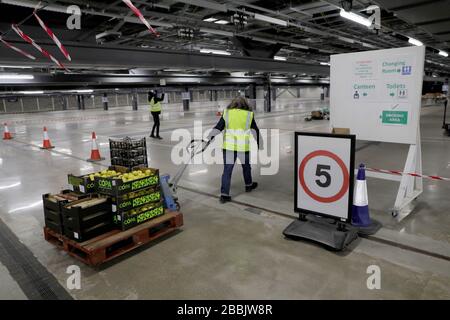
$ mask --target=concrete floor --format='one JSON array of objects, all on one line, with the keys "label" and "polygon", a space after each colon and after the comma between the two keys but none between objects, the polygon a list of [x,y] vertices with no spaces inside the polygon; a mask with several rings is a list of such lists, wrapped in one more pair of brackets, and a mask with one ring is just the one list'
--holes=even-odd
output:
[{"label": "concrete floor", "polygon": [[[82,289],[68,291],[76,299],[373,299],[450,299],[450,197],[450,182],[424,181],[424,194],[416,201],[413,213],[400,222],[392,218],[389,211],[394,202],[398,184],[384,180],[368,179],[371,216],[384,224],[377,236],[378,241],[360,238],[344,253],[333,253],[313,244],[283,239],[282,231],[292,220],[274,213],[293,214],[293,152],[289,152],[295,130],[328,131],[328,121],[304,122],[305,112],[327,104],[320,101],[303,101],[299,107],[281,106],[270,114],[257,114],[257,121],[260,128],[280,128],[280,170],[276,176],[259,176],[259,166],[254,166],[254,179],[260,183],[258,190],[250,194],[244,193],[240,167],[234,172],[231,196],[240,203],[221,205],[215,197],[219,194],[221,165],[190,165],[183,178],[179,194],[186,225],[182,230],[166,239],[97,270],[87,267],[45,242],[42,235],[43,219],[41,194],[66,188],[67,173],[82,174],[101,169],[109,163],[108,137],[139,136],[148,135],[150,124],[146,108],[136,112],[127,109],[97,110],[0,116],[0,121],[8,121],[16,139],[0,143],[0,218],[39,261],[65,287],[67,266],[79,265],[82,273]],[[175,142],[170,141],[171,130],[178,128],[192,130],[193,120],[202,120],[206,130],[216,122],[215,108],[203,108],[195,113],[195,106],[186,114],[176,109],[163,114],[162,141],[147,140],[151,167],[160,168],[161,172],[175,173],[178,167],[169,161],[171,149]],[[450,177],[450,138],[444,136],[440,126],[442,107],[422,108],[422,142],[424,173]],[[363,162],[372,167],[387,169],[402,169],[407,150],[405,146],[383,143],[373,145],[362,142],[357,144],[357,163]],[[107,159],[100,164],[92,164],[84,161],[90,154],[90,134],[94,129],[97,133],[101,152]],[[367,267],[375,264],[381,268],[381,290],[367,289]],[[52,152],[39,150],[44,124],[48,127],[52,142],[56,147]],[[13,284],[0,287],[0,298],[23,298],[20,289]],[[0,282],[11,283],[8,271],[0,265]]]}]

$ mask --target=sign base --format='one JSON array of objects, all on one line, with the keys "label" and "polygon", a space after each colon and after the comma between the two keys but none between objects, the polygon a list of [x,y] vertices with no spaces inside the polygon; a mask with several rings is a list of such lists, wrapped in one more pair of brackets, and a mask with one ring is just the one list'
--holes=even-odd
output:
[{"label": "sign base", "polygon": [[308,216],[305,220],[295,219],[283,232],[284,236],[296,240],[300,240],[300,239],[312,241],[323,245],[335,251],[343,251],[351,242],[357,238],[358,234],[358,229],[346,224],[342,224],[346,226],[345,230],[338,230],[337,224],[331,223],[329,219]]}]

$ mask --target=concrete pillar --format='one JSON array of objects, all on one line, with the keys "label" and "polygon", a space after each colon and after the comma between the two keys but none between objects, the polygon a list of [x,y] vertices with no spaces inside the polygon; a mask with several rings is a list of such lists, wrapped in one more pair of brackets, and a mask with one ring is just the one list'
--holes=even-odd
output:
[{"label": "concrete pillar", "polygon": [[78,110],[82,110],[82,106],[81,95],[77,95],[77,102]]},{"label": "concrete pillar", "polygon": [[299,86],[297,89],[297,98],[301,98],[301,89]]},{"label": "concrete pillar", "polygon": [[185,88],[184,96],[182,93],[183,105],[183,110],[185,111],[189,111],[190,105],[190,101],[191,95],[189,91],[189,88]]},{"label": "concrete pillar", "polygon": [[256,88],[255,84],[250,84],[246,91],[247,91],[246,94],[247,95],[249,99],[256,99]]},{"label": "concrete pillar", "polygon": [[320,100],[324,100],[325,98],[325,87],[322,86],[322,92],[320,96]]},{"label": "concrete pillar", "polygon": [[108,102],[109,102],[108,100],[107,93],[104,93],[102,99],[104,110],[107,111],[108,109]]},{"label": "concrete pillar", "polygon": [[69,109],[68,108],[68,104],[67,97],[65,96],[61,96],[62,109],[65,110]]},{"label": "concrete pillar", "polygon": [[265,86],[265,92],[264,97],[265,101],[264,102],[264,111],[267,112],[271,112],[272,100],[272,89],[270,84],[269,84]]},{"label": "concrete pillar", "polygon": [[137,111],[138,109],[138,97],[137,90],[134,90],[132,94],[132,109],[133,111]]},{"label": "concrete pillar", "polygon": [[272,98],[274,102],[277,100],[277,91],[278,91],[276,87],[272,87]]},{"label": "concrete pillar", "polygon": [[218,91],[216,90],[214,90],[214,101],[218,101]]}]

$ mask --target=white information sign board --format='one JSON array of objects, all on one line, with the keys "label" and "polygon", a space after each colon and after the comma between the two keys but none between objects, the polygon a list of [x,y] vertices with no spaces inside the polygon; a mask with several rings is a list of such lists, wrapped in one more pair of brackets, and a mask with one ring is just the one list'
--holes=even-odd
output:
[{"label": "white information sign board", "polygon": [[355,143],[355,135],[338,135],[306,132],[304,133],[296,132],[295,137],[296,149],[295,206],[295,211],[302,213],[311,213],[336,218],[343,221],[349,221],[351,215],[353,187]]},{"label": "white information sign board", "polygon": [[397,143],[416,144],[419,125],[424,65],[425,47],[409,47],[334,55],[331,56],[330,97],[330,104],[331,126],[337,128],[349,128],[352,134],[356,134],[359,140],[379,141]]}]

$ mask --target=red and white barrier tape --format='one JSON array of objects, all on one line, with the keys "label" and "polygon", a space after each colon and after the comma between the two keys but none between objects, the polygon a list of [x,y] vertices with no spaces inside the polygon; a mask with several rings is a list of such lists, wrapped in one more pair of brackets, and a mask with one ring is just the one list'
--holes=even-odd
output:
[{"label": "red and white barrier tape", "polygon": [[13,23],[12,28],[20,37],[33,46],[45,56],[50,59],[61,68],[65,69],[67,70],[65,66],[54,57],[48,52],[37,44],[34,40],[27,35],[21,30],[20,31],[19,27]]},{"label": "red and white barrier tape", "polygon": [[23,50],[16,47],[11,44],[3,39],[4,38],[0,37],[0,41],[6,46],[11,49],[21,54],[30,59],[34,60],[37,58],[32,55],[24,51]]},{"label": "red and white barrier tape", "polygon": [[431,175],[425,175],[416,173],[400,172],[402,171],[392,170],[379,169],[371,168],[366,168],[368,167],[364,168],[368,171],[384,173],[396,175],[406,175],[414,177],[419,177],[432,180],[449,181],[450,181],[450,178],[443,177]]},{"label": "red and white barrier tape", "polygon": [[140,20],[148,29],[151,32],[157,37],[161,36],[159,34],[150,24],[145,18],[139,9],[136,7],[134,5],[131,1],[132,0],[122,0],[134,13]]},{"label": "red and white barrier tape", "polygon": [[53,41],[58,47],[59,49],[68,61],[71,61],[71,58],[68,52],[56,36],[52,31],[40,18],[36,13],[35,11],[33,14],[39,23],[42,28],[43,28]]}]

